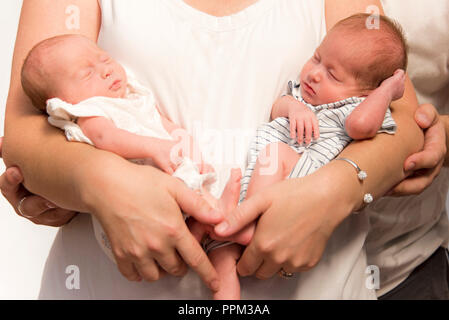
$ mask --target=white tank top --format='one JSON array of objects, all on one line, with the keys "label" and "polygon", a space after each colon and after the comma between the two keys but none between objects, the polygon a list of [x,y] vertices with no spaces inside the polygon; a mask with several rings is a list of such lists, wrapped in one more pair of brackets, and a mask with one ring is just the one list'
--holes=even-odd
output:
[{"label": "white tank top", "polygon": [[[260,0],[253,5],[238,13],[227,17],[215,17],[194,9],[181,0],[154,0],[138,1],[102,0],[102,26],[98,44],[128,67],[135,71],[138,78],[152,88],[163,112],[167,116],[196,136],[204,135],[199,141],[206,156],[216,167],[222,189],[227,181],[230,167],[245,167],[250,138],[254,135],[258,125],[269,120],[272,104],[286,89],[288,80],[297,78],[302,67],[325,36],[324,1],[292,0]],[[445,200],[449,182],[448,175],[445,170],[426,192],[418,196],[395,199],[384,197],[366,210],[370,217],[371,230],[367,240],[368,263],[380,267],[382,293],[396,286],[418,265],[427,259],[439,245],[447,246],[449,235],[447,220],[445,214]],[[410,75],[419,86],[420,80],[419,53],[417,41],[425,36],[415,33],[416,24],[409,23],[401,16],[408,16],[399,9],[395,9],[392,1],[383,1],[387,12],[397,16],[408,30],[416,37],[409,39],[412,48],[410,56]],[[415,20],[423,6],[415,6],[415,12],[407,14]],[[425,94],[429,91],[424,84],[416,90]],[[440,25],[440,30],[447,30],[447,18],[446,25]]]},{"label": "white tank top", "polygon": [[288,80],[297,77],[302,66],[315,50],[324,34],[323,1],[260,0],[239,13],[224,17],[215,17],[196,10],[180,0],[112,1],[101,1],[102,13],[102,25],[98,44],[120,62],[135,72],[137,78],[152,89],[163,113],[174,122],[180,125],[196,137],[205,156],[218,170],[221,190],[225,184],[231,167],[245,167],[250,138],[255,134],[257,126],[269,120],[272,104],[286,89]]},{"label": "white tank top", "polygon": [[[162,113],[202,140],[200,146],[209,162],[215,165],[223,188],[228,177],[230,167],[244,168],[250,140],[258,125],[269,120],[272,103],[286,90],[288,80],[297,78],[301,68],[319,44],[325,33],[324,0],[262,0],[231,16],[215,17],[196,10],[180,0],[100,0],[102,12],[102,25],[98,41],[100,46],[136,74],[137,78],[154,92]],[[39,298],[156,299],[210,299],[210,292],[192,270],[182,279],[168,276],[154,283],[133,283],[126,280],[98,246],[94,237],[89,216],[81,214],[58,234],[46,265]],[[241,279],[242,299],[302,299],[375,298],[375,292],[365,286],[366,257],[363,247],[368,228],[367,217],[363,215],[354,215],[343,222],[332,236],[319,264],[312,270],[287,281],[278,277],[263,281],[250,277]],[[67,290],[65,269],[69,265],[77,265],[81,273],[81,285],[79,290]]]}]

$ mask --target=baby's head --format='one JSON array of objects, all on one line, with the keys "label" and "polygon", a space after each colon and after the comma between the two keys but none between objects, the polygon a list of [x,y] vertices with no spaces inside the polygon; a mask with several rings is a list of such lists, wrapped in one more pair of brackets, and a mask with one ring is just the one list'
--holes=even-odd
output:
[{"label": "baby's head", "polygon": [[386,79],[393,75],[397,69],[407,70],[407,45],[402,30],[399,25],[384,16],[379,16],[379,29],[367,29],[366,22],[371,17],[367,14],[357,14],[341,21],[332,28],[314,54],[303,67],[300,77],[301,93],[305,101],[313,105],[318,105],[342,100],[354,96],[366,96]]},{"label": "baby's head", "polygon": [[41,110],[46,110],[46,101],[51,98],[57,97],[67,102],[74,104],[95,96],[103,96],[115,98],[122,98],[126,93],[127,78],[125,70],[104,51],[97,46],[92,40],[80,35],[62,35],[44,40],[32,48],[24,62],[21,75],[22,87],[31,100],[34,106]]}]

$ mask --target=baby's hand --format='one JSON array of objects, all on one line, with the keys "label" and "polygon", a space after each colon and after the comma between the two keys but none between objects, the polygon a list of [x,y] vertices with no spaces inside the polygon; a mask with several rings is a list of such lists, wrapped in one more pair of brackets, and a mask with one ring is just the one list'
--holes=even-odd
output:
[{"label": "baby's hand", "polygon": [[213,166],[203,161],[201,164],[201,166],[199,168],[200,174],[204,174],[216,172],[215,171],[213,167]]},{"label": "baby's hand", "polygon": [[296,104],[294,108],[290,108],[288,117],[290,122],[290,135],[292,139],[297,138],[297,143],[302,144],[304,140],[307,145],[309,145],[312,139],[312,135],[315,140],[319,138],[319,128],[318,121],[316,116],[309,108],[302,104]]},{"label": "baby's hand", "polygon": [[158,152],[150,157],[154,162],[160,169],[168,174],[172,175],[175,171],[178,165],[184,154],[183,149],[179,147],[179,140],[177,141],[166,140],[158,146]]},{"label": "baby's hand", "polygon": [[394,101],[399,99],[403,96],[405,89],[405,72],[401,69],[399,69],[395,71],[395,73],[391,77],[387,79],[382,82],[381,87],[382,88],[387,91],[387,92],[391,97],[391,101]]}]

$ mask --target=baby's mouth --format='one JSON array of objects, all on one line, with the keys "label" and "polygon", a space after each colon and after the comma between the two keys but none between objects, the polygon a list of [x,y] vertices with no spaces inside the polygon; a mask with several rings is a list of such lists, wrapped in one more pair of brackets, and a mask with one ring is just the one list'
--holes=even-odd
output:
[{"label": "baby's mouth", "polygon": [[116,91],[120,89],[121,87],[121,82],[123,81],[119,80],[115,80],[112,84],[109,89],[113,91]]},{"label": "baby's mouth", "polygon": [[314,90],[308,83],[304,82],[303,81],[303,86],[307,93],[308,92],[310,94],[314,95],[316,94]]}]

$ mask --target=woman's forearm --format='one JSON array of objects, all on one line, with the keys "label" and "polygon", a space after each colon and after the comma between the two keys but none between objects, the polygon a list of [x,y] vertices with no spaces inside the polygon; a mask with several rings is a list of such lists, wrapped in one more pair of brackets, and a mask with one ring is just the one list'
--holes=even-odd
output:
[{"label": "woman's forearm", "polygon": [[62,207],[77,211],[86,211],[87,207],[83,201],[84,193],[88,191],[90,173],[95,172],[96,168],[104,170],[105,164],[119,166],[126,161],[112,154],[94,148],[85,144],[67,142],[61,131],[49,125],[45,116],[35,111],[30,107],[27,112],[25,108],[15,108],[14,103],[30,103],[26,101],[14,101],[10,99],[8,103],[5,125],[5,133],[2,156],[7,166],[17,165],[21,169],[24,176],[24,185],[29,191],[42,196]]},{"label": "woman's forearm", "polygon": [[[348,177],[346,182],[349,202],[350,200],[355,211],[363,205],[363,195],[367,193],[371,193],[375,199],[381,197],[395,185],[405,178],[404,168],[404,162],[408,156],[422,149],[424,141],[424,134],[417,124],[414,119],[414,114],[418,106],[418,102],[411,83],[407,78],[406,91],[402,99],[392,104],[392,115],[398,126],[397,132],[393,135],[383,134],[379,134],[371,140],[357,141],[352,142],[340,155],[340,157],[345,157],[350,159],[357,163],[360,168],[367,172],[368,176],[366,180],[362,183],[353,177]],[[338,166],[351,166],[343,161],[333,161],[339,162]]]},{"label": "woman's forearm", "polygon": [[82,0],[76,1],[76,5],[79,9],[79,29],[67,29],[67,21],[66,9],[74,3],[70,0],[42,0],[38,1],[24,0],[22,6],[12,64],[10,87],[6,108],[5,119],[5,135],[2,155],[7,166],[16,165],[23,171],[25,185],[30,191],[43,196],[63,207],[82,211],[86,209],[81,201],[80,191],[84,191],[83,173],[89,168],[93,167],[103,157],[108,160],[114,156],[83,144],[68,143],[61,132],[48,124],[46,117],[34,109],[21,87],[21,70],[23,62],[31,48],[39,42],[47,38],[62,34],[77,33],[96,41],[99,32],[101,21],[101,11],[97,0]]}]

